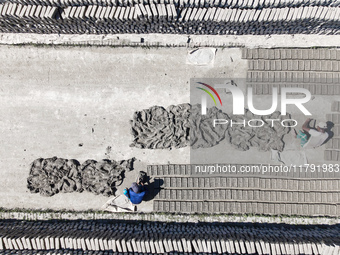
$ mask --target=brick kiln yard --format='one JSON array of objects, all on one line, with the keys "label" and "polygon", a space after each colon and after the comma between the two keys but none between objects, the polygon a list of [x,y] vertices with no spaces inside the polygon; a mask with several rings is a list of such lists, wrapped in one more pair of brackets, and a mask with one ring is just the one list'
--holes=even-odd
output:
[{"label": "brick kiln yard", "polygon": [[[312,50],[251,50],[236,48],[219,48],[213,61],[206,65],[198,65],[187,63],[188,48],[155,48],[65,47],[1,46],[0,62],[1,92],[0,108],[1,116],[1,151],[0,205],[6,208],[62,209],[80,210],[99,209],[109,198],[87,192],[79,193],[59,194],[49,197],[43,197],[38,194],[31,194],[26,187],[30,164],[36,158],[58,157],[78,160],[82,162],[88,159],[109,159],[120,160],[136,157],[135,170],[127,174],[124,182],[118,189],[118,194],[135,179],[139,170],[148,170],[152,177],[164,180],[164,188],[154,200],[138,206],[138,211],[170,211],[206,212],[214,210],[218,212],[226,212],[224,200],[231,202],[235,212],[241,213],[248,212],[275,214],[281,210],[279,196],[286,196],[285,213],[303,215],[307,205],[307,215],[340,215],[338,200],[338,176],[317,176],[318,180],[305,176],[292,176],[292,183],[285,178],[277,187],[261,186],[262,181],[257,182],[260,187],[250,186],[250,178],[237,177],[235,187],[239,188],[233,196],[234,201],[220,195],[214,195],[219,204],[190,204],[186,202],[196,193],[194,184],[183,186],[189,179],[174,180],[175,184],[170,180],[176,173],[166,169],[160,165],[173,164],[189,164],[190,156],[190,147],[168,150],[144,150],[128,146],[132,141],[129,122],[135,111],[141,110],[157,105],[165,107],[189,102],[189,90],[190,78],[210,77],[215,78],[226,78],[231,77],[245,79],[241,87],[251,83],[255,88],[260,100],[265,95],[270,82],[261,79],[270,73],[279,76],[283,73],[301,73],[310,79],[308,85],[313,95],[313,99],[305,105],[313,114],[312,118],[332,121],[338,125],[340,120],[333,103],[338,100],[340,64],[339,51],[331,51],[322,49]],[[271,160],[271,152],[259,152],[256,148],[243,152],[237,151],[230,146],[228,150],[221,152],[221,159],[229,163],[242,164],[279,163]],[[338,162],[338,144],[330,143],[320,148],[306,151],[308,163]],[[299,143],[289,134],[285,138],[286,146],[283,155],[287,163],[301,163]],[[264,206],[259,203],[254,208],[255,193],[238,195],[238,191],[246,190],[252,187],[269,192],[272,205]],[[313,72],[332,80],[321,89],[312,82]],[[305,117],[300,112],[293,115],[301,127]],[[310,206],[313,203],[320,203],[322,209],[318,209]],[[300,191],[303,196],[282,193]],[[315,67],[313,62],[321,62],[322,66]],[[185,192],[189,196],[179,195],[178,190]],[[310,197],[305,194],[314,194],[314,202]],[[203,186],[209,189],[211,183]],[[226,185],[225,190],[233,190]],[[243,199],[244,203],[234,203]],[[335,133],[333,140],[340,135]],[[204,150],[198,152],[204,156]],[[158,165],[153,168],[147,165]],[[317,189],[320,193],[312,193]],[[302,206],[292,208],[296,204]],[[244,186],[246,181],[249,186]]]}]

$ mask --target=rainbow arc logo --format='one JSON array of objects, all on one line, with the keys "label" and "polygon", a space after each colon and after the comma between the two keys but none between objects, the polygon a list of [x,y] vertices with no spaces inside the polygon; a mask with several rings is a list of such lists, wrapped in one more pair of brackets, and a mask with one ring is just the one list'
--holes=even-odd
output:
[{"label": "rainbow arc logo", "polygon": [[[210,89],[217,97],[222,107],[222,102],[220,97],[217,91],[211,86],[205,83],[199,82],[197,82],[197,83],[202,85]],[[215,104],[216,107],[217,105],[216,101],[212,93],[208,90],[204,88],[198,87],[197,88],[206,92],[213,100]]]}]

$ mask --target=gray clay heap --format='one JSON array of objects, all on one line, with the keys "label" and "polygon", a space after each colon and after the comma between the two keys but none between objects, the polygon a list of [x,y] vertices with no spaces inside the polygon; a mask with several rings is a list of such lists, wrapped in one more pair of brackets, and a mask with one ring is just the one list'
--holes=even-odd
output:
[{"label": "gray clay heap", "polygon": [[[281,120],[286,119],[277,111],[267,116],[257,116],[246,110],[245,116],[229,115],[214,107],[208,109],[206,115],[201,115],[201,105],[180,104],[176,106],[172,105],[166,109],[160,106],[155,106],[135,113],[131,122],[131,132],[134,137],[133,143],[129,146],[146,149],[166,149],[179,148],[189,146],[194,149],[201,148],[208,148],[216,145],[224,141],[229,143],[235,148],[242,151],[248,150],[252,147],[256,147],[261,151],[277,150],[282,151],[284,147],[283,137],[290,131],[290,127],[284,127],[281,125],[272,125],[265,119],[277,119]],[[213,119],[221,119],[238,123],[245,121],[256,119],[262,119],[266,124],[262,128],[254,128],[247,126],[226,124],[213,126]]]},{"label": "gray clay heap", "polygon": [[114,195],[115,186],[119,186],[122,182],[124,178],[124,174],[126,170],[128,171],[133,169],[133,163],[134,159],[130,159],[117,162],[113,160],[103,160],[98,162],[94,160],[87,160],[81,165],[82,179],[83,188],[88,191],[93,193],[97,195],[102,194],[107,196]]},{"label": "gray clay heap", "polygon": [[134,136],[134,140],[132,146],[139,148],[157,149],[174,148],[179,148],[187,146],[189,139],[189,135],[190,125],[189,120],[191,105],[189,104],[181,104],[176,106],[172,105],[166,109],[160,106],[154,106],[148,109],[135,112],[133,119],[131,122],[132,126],[132,135]]},{"label": "gray clay heap", "polygon": [[95,194],[101,194],[107,196],[114,195],[116,188],[123,180],[125,171],[129,171],[133,169],[134,158],[127,160],[118,161],[110,160],[103,160],[98,162],[94,160],[88,160],[81,164],[77,160],[71,159],[65,159],[54,157],[45,159],[41,158],[37,159],[32,162],[30,172],[27,181],[28,185],[27,186],[32,193],[39,193],[43,196],[52,196],[58,193],[80,192],[86,190]]}]

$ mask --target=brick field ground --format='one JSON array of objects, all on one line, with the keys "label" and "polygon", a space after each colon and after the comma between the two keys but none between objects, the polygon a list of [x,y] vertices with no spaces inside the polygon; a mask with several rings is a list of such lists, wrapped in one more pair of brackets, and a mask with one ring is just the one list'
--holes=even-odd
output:
[{"label": "brick field ground", "polygon": [[[1,132],[1,155],[0,204],[6,208],[67,209],[82,210],[99,208],[108,198],[85,193],[58,194],[50,198],[30,193],[25,186],[30,164],[35,158],[56,156],[66,158],[75,158],[79,160],[108,158],[118,160],[137,157],[136,170],[128,174],[125,183],[118,189],[119,193],[134,180],[137,170],[146,170],[147,165],[182,164],[189,164],[189,148],[166,150],[143,150],[129,147],[132,138],[130,134],[129,121],[136,110],[141,110],[156,105],[166,106],[189,102],[189,78],[207,77],[212,78],[240,78],[255,86],[259,95],[259,102],[269,92],[272,77],[276,82],[277,77],[309,78],[298,84],[313,89],[313,99],[306,105],[313,113],[313,118],[333,121],[335,137],[327,146],[306,152],[307,159],[312,163],[337,162],[339,158],[339,123],[338,90],[339,66],[338,51],[325,49],[315,50],[288,49],[270,50],[241,50],[240,48],[218,49],[214,61],[207,65],[192,65],[187,62],[188,48],[153,48],[149,49],[135,48],[37,47],[1,46],[0,65],[1,90],[0,94]],[[299,186],[289,187],[282,184],[275,189],[266,186],[252,187],[236,186],[240,189],[260,189],[261,195],[271,194],[270,201],[275,202],[281,201],[278,196],[288,204],[303,202],[309,205],[314,202],[319,202],[325,206],[315,211],[317,215],[334,215],[334,207],[338,211],[338,200],[339,185],[338,180],[333,185],[319,183],[316,194],[309,184],[303,186],[303,198],[293,191],[301,191]],[[245,152],[239,152],[230,147],[226,152],[231,163],[252,163],[271,162],[269,152],[259,152],[255,149]],[[280,212],[280,208],[273,204],[268,207],[260,205],[262,209],[253,211],[241,203],[236,205],[239,213],[251,212],[270,213]],[[248,201],[254,199],[255,194],[252,190],[246,194],[235,190],[230,198],[232,203],[243,199]],[[286,159],[294,162],[294,156],[298,150],[298,145],[288,136]],[[152,201],[139,206],[141,211],[164,210],[182,211],[167,206],[160,210],[160,202],[155,206]],[[158,200],[171,199],[162,195],[187,187],[174,186],[169,185],[159,195]],[[303,214],[304,207],[289,208],[288,214]],[[320,78],[325,77],[326,83],[322,85],[311,81],[312,77]],[[301,113],[293,116],[301,123],[305,117]],[[215,207],[208,204],[206,208],[197,211],[212,211]],[[182,209],[181,198],[176,194],[175,205],[179,204]],[[217,194],[215,199],[223,202],[227,198]],[[280,86],[287,86],[287,82],[279,80]],[[326,176],[315,176],[319,178],[327,180]],[[258,203],[269,198],[263,196]],[[198,202],[206,200],[197,196]],[[293,79],[288,85],[296,84]],[[206,154],[204,150],[197,153]],[[333,196],[324,196],[329,193]]]}]

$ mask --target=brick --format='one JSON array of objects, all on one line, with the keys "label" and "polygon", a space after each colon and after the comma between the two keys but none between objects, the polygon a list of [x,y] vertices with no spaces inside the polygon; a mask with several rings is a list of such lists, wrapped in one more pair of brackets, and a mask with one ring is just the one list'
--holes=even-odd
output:
[{"label": "brick", "polygon": [[241,52],[242,59],[247,59],[248,51],[248,49],[247,48],[243,48],[242,47]]},{"label": "brick", "polygon": [[308,72],[304,72],[303,75],[303,81],[304,83],[308,83],[310,80],[310,73]]},{"label": "brick", "polygon": [[271,66],[275,69],[271,69],[274,70],[276,70],[281,71],[282,69],[282,64],[281,66],[282,61],[280,60],[276,60],[274,61],[273,62]]},{"label": "brick", "polygon": [[337,112],[335,111],[340,111],[340,101],[334,101],[333,103],[332,101],[331,110]]},{"label": "brick", "polygon": [[286,60],[282,60],[280,61],[281,63],[276,65],[280,66],[280,70],[284,71],[288,70],[288,61]]},{"label": "brick", "polygon": [[293,60],[287,60],[287,70],[293,70]]},{"label": "brick", "polygon": [[291,52],[291,58],[294,59],[298,59],[298,49],[292,49]]},{"label": "brick", "polygon": [[285,211],[281,213],[284,214],[291,215],[291,204],[285,204]]},{"label": "brick", "polygon": [[264,70],[268,70],[266,71],[271,70],[271,61],[269,60],[264,60]]},{"label": "brick", "polygon": [[305,65],[305,61],[303,60],[299,60],[298,63],[298,70],[302,71],[305,70],[304,63]]},{"label": "brick", "polygon": [[333,69],[329,71],[337,72],[340,71],[339,66],[340,66],[338,61],[333,61],[331,62],[332,68]]},{"label": "brick", "polygon": [[326,85],[322,85],[321,88],[322,88],[321,91],[322,96],[323,95],[327,95],[328,93],[328,87]]},{"label": "brick", "polygon": [[253,82],[252,73],[253,72],[249,72],[248,70],[247,75],[246,81],[249,82]]},{"label": "brick", "polygon": [[275,58],[275,51],[272,49],[267,49],[268,55],[268,59],[274,60]]},{"label": "brick", "polygon": [[311,70],[314,71],[321,71],[322,67],[321,65],[321,61],[319,61],[315,60],[311,62]]},{"label": "brick", "polygon": [[313,52],[313,59],[317,59],[316,60],[320,59],[320,50],[318,49],[314,49]]},{"label": "brick", "polygon": [[319,52],[320,56],[319,54],[319,59],[323,60],[326,59],[325,49],[319,49],[320,54]]},{"label": "brick", "polygon": [[300,50],[301,52],[301,59],[306,59],[304,60],[309,59],[309,50],[307,49],[302,49]]},{"label": "brick", "polygon": [[209,200],[210,199],[209,194],[209,190],[203,190],[203,200]]},{"label": "brick", "polygon": [[198,183],[197,187],[202,188],[204,187],[204,178],[198,178]]},{"label": "brick", "polygon": [[299,69],[299,61],[297,60],[292,60],[292,69],[290,70],[298,71]]},{"label": "brick", "polygon": [[258,58],[261,59],[267,59],[269,58],[268,49],[258,49]]},{"label": "brick", "polygon": [[308,49],[307,51],[308,57],[308,59],[311,59],[309,60],[314,59],[314,50],[312,49]]},{"label": "brick", "polygon": [[254,68],[256,65],[257,69],[255,70],[265,70],[265,62],[267,61],[263,60],[259,59],[261,60],[257,60],[255,64],[254,62]]},{"label": "brick", "polygon": [[178,178],[172,177],[170,179],[170,187],[177,187],[177,180],[176,179]]},{"label": "brick", "polygon": [[329,49],[325,49],[324,52],[324,58],[328,60],[331,59],[331,54],[330,56],[331,51]]},{"label": "brick", "polygon": [[327,65],[328,61],[322,60],[321,62],[320,60],[321,66],[321,71],[327,71]]},{"label": "brick", "polygon": [[178,165],[163,165],[158,168],[158,175],[175,175],[177,170],[176,170],[178,167]]},{"label": "brick", "polygon": [[286,53],[286,49],[280,49],[280,58],[281,60],[285,60],[287,58]]},{"label": "brick", "polygon": [[304,62],[304,69],[301,70],[310,71],[311,69],[311,61],[310,60],[306,60],[302,62]]},{"label": "brick", "polygon": [[285,49],[285,53],[286,59],[292,59],[292,50],[290,49]]},{"label": "brick", "polygon": [[257,66],[258,66],[256,62],[258,61],[249,60],[248,63],[248,70],[258,70]]},{"label": "brick", "polygon": [[297,55],[297,59],[303,59],[303,49],[297,49],[297,53],[296,51]]}]

